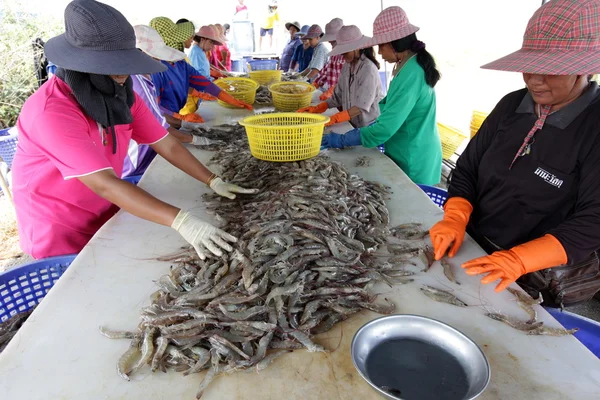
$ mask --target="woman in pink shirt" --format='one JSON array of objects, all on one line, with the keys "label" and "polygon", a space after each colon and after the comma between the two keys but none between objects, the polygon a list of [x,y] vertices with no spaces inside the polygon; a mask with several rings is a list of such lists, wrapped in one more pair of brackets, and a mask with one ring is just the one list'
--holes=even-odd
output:
[{"label": "woman in pink shirt", "polygon": [[62,68],[25,102],[17,124],[20,134],[13,166],[13,189],[21,247],[26,253],[39,258],[79,252],[103,224],[120,208],[142,218],[173,228],[194,247],[202,259],[210,252],[219,255],[232,249],[228,242],[235,242],[236,238],[189,213],[157,199],[138,187],[120,179],[130,139],[149,145],[166,160],[196,179],[207,184],[219,195],[234,199],[236,193],[253,193],[257,191],[225,183],[197,160],[181,143],[167,132],[153,116],[143,101],[134,92],[130,75],[162,72],[166,67],[137,49],[134,29],[116,9],[93,0],[73,0],[65,10],[65,33],[49,40],[45,47],[47,57]]}]

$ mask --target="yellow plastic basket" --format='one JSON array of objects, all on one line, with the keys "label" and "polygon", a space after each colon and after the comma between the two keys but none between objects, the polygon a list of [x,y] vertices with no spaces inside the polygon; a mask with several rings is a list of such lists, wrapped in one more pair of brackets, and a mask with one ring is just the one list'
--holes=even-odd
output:
[{"label": "yellow plastic basket", "polygon": [[473,111],[470,128],[471,128],[471,139],[475,136],[485,119],[487,118],[488,114],[480,111]]},{"label": "yellow plastic basket", "polygon": [[276,109],[286,112],[297,111],[298,109],[310,106],[312,98],[312,95],[315,89],[313,85],[303,82],[281,82],[270,85],[269,89],[272,93],[273,103]]},{"label": "yellow plastic basket", "polygon": [[260,70],[256,71],[249,71],[249,77],[260,85],[270,85],[281,81],[282,74],[282,70]]},{"label": "yellow plastic basket", "polygon": [[297,113],[269,113],[244,118],[239,124],[245,127],[251,153],[256,158],[267,161],[280,162],[288,162],[304,160],[315,156],[319,154],[325,124],[329,121],[329,117],[319,114]]},{"label": "yellow plastic basket", "polygon": [[443,159],[449,159],[455,152],[462,143],[467,137],[467,136],[457,129],[448,126],[438,122],[437,124],[442,146],[442,153]]},{"label": "yellow plastic basket", "polygon": [[[231,77],[229,78],[222,78],[215,81],[214,83],[233,97],[248,104],[253,104],[255,100],[256,92],[259,85],[252,79]],[[222,106],[229,108],[238,108],[220,100],[217,102]]]}]

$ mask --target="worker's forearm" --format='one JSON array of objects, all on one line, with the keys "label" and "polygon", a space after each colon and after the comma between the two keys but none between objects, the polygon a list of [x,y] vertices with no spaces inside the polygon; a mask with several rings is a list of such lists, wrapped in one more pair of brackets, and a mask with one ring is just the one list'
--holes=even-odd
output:
[{"label": "worker's forearm", "polygon": [[189,150],[182,145],[177,139],[170,135],[150,146],[155,150],[155,151],[173,165],[194,178],[206,184],[213,173],[208,169],[197,159],[191,154]]},{"label": "worker's forearm", "polygon": [[306,75],[308,79],[312,79],[313,78],[319,74],[319,70],[312,68],[308,73],[307,75]]},{"label": "worker's forearm", "polygon": [[362,112],[359,107],[353,106],[347,111],[351,119],[358,116],[362,114]]},{"label": "worker's forearm", "polygon": [[166,130],[172,135],[181,142],[184,143],[192,143],[193,137],[191,134],[189,134],[179,131],[179,130],[172,127],[170,127]]},{"label": "worker's forearm", "polygon": [[171,226],[173,221],[180,210],[177,208],[154,197],[145,191],[134,185],[118,178],[116,176],[112,170],[104,170],[91,175],[78,178],[82,182],[96,194],[122,209],[138,217],[166,226]]},{"label": "worker's forearm", "polygon": [[162,116],[164,116],[168,124],[172,127],[176,129],[181,128],[181,120],[177,119],[170,115],[165,114]]}]

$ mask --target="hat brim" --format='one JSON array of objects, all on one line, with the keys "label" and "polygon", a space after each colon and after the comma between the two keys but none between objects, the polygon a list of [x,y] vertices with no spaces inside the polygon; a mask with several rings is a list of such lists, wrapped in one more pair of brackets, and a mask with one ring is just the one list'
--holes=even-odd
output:
[{"label": "hat brim", "polygon": [[344,54],[351,51],[358,50],[369,47],[372,47],[365,44],[369,44],[372,38],[363,35],[361,39],[350,43],[344,44],[338,44],[334,47],[330,53],[330,56],[334,56]]},{"label": "hat brim", "polygon": [[384,34],[374,35],[369,43],[366,47],[370,47],[381,44],[388,43],[404,38],[412,34],[417,32],[420,28],[410,23],[393,32],[388,32]]},{"label": "hat brim", "polygon": [[137,48],[122,50],[100,51],[85,50],[71,45],[66,39],[65,33],[50,39],[49,38],[44,47],[45,54],[48,60],[62,68],[80,72],[104,75],[122,75],[149,74],[166,71],[166,66],[155,60]]},{"label": "hat brim", "polygon": [[482,69],[487,69],[505,71],[547,75],[582,75],[595,74],[600,72],[600,56],[597,52],[587,51],[550,51],[521,49],[517,51],[485,65],[481,66]]},{"label": "hat brim", "polygon": [[202,35],[196,34],[201,38],[203,38],[208,39],[214,42],[215,45],[223,45],[222,39],[218,39],[218,38],[207,35]]},{"label": "hat brim", "polygon": [[325,33],[323,37],[321,37],[321,41],[331,42],[332,41],[336,41],[336,39],[338,32],[334,33],[330,33],[330,34]]},{"label": "hat brim", "polygon": [[316,35],[311,35],[307,33],[308,34],[304,35],[303,39],[316,39],[314,38],[322,39],[322,35],[321,37],[320,34]]},{"label": "hat brim", "polygon": [[292,26],[296,27],[299,32],[300,30],[302,28],[294,23],[289,22],[285,24],[286,31],[287,30],[289,30],[291,26]]}]

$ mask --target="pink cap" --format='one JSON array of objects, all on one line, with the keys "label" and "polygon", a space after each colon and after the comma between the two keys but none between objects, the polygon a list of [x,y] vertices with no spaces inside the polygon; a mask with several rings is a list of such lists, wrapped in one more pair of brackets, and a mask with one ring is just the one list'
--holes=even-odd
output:
[{"label": "pink cap", "polygon": [[408,36],[418,31],[420,28],[411,24],[404,10],[396,5],[385,9],[377,16],[373,24],[373,37],[368,47],[391,42]]},{"label": "pink cap", "polygon": [[523,39],[522,48],[517,51],[481,67],[487,69],[539,74],[558,75],[586,75],[600,72],[600,0],[552,0],[538,9],[529,21]]}]

